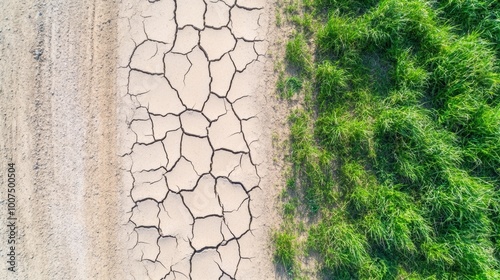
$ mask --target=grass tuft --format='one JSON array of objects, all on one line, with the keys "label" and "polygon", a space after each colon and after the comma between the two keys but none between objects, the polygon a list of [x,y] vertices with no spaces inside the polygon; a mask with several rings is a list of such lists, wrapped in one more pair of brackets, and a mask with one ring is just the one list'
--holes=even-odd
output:
[{"label": "grass tuft", "polygon": [[275,261],[280,265],[282,265],[286,272],[291,275],[294,269],[296,253],[295,244],[296,243],[295,238],[291,233],[283,232],[276,232],[274,235],[275,254],[274,255]]},{"label": "grass tuft", "polygon": [[311,65],[311,57],[308,50],[308,46],[305,38],[302,33],[298,33],[287,43],[285,57],[287,61],[291,66],[296,67],[300,71],[306,72],[306,73],[310,71]]},{"label": "grass tuft", "polygon": [[281,98],[289,99],[296,94],[301,90],[303,86],[303,82],[300,78],[294,77],[289,77],[285,78],[282,78],[278,80],[277,88]]}]

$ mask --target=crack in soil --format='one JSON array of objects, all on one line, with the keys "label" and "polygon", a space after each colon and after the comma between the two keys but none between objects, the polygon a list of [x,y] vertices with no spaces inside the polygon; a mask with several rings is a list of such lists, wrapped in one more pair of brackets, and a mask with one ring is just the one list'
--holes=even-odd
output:
[{"label": "crack in soil", "polygon": [[[153,279],[235,279],[242,259],[251,260],[253,256],[242,256],[240,240],[252,234],[252,223],[256,217],[251,213],[252,190],[258,188],[262,178],[253,159],[251,145],[259,139],[247,140],[243,123],[258,117],[252,111],[251,91],[242,89],[253,82],[245,72],[264,54],[255,47],[264,40],[258,33],[263,7],[244,0],[187,0],[181,1],[149,0],[145,12],[127,18],[130,32],[137,32],[136,39],[132,36],[134,48],[124,69],[128,69],[127,96],[134,104],[136,112],[127,125],[135,137],[135,141],[122,157],[128,157],[131,163],[129,171],[132,181],[129,196],[133,203],[128,221],[134,228],[135,244],[128,252],[145,266],[147,276]],[[174,13],[171,17],[161,17],[163,8],[167,14]]]}]

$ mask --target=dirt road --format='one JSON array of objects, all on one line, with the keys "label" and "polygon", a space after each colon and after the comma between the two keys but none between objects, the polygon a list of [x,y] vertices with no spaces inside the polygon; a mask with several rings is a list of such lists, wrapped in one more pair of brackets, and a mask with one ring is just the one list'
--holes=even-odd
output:
[{"label": "dirt road", "polygon": [[[274,125],[272,104],[268,96],[272,83],[272,64],[267,55],[271,2],[239,0],[131,1],[78,0],[22,1],[5,0],[0,3],[0,224],[15,221],[11,228],[0,226],[1,279],[276,279],[269,244],[269,234],[274,222],[275,175],[280,173],[272,167],[270,137]],[[15,174],[15,186],[8,187],[8,176]],[[15,243],[9,244],[9,236],[13,231]],[[13,251],[15,255],[13,264],[8,262]]]},{"label": "dirt road", "polygon": [[[18,236],[15,250],[17,254],[16,273],[6,273],[6,262],[3,258],[0,274],[9,277],[1,279],[120,279],[120,265],[125,258],[120,250],[124,247],[121,243],[119,217],[122,213],[117,173],[116,144],[116,38],[117,10],[114,1],[8,1],[0,1],[0,74],[1,150],[0,163],[2,175],[2,200],[5,199],[7,163],[11,162],[15,164],[17,183],[16,191]],[[1,220],[6,221],[7,205],[2,202]],[[2,237],[1,255],[5,258],[7,244]],[[2,236],[6,236],[2,227]]]}]

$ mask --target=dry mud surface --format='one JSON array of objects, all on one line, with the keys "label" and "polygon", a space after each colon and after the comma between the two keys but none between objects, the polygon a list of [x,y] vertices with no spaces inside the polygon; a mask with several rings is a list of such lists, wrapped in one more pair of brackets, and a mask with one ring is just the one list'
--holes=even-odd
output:
[{"label": "dry mud surface", "polygon": [[[17,262],[15,274],[7,271],[6,262],[2,259],[0,279],[276,279],[269,242],[270,231],[276,221],[276,182],[281,171],[272,163],[271,134],[276,127],[276,104],[271,92],[273,83],[272,64],[269,53],[274,2],[259,0],[222,0],[24,1],[0,1],[0,165],[1,171],[0,224],[7,220],[6,168],[11,161],[16,165]],[[3,258],[8,251],[7,242],[0,242],[0,254]],[[2,225],[0,234],[7,236],[7,229]]]},{"label": "dry mud surface", "polygon": [[256,220],[263,214],[263,192],[260,166],[264,155],[260,153],[262,128],[258,114],[261,108],[256,93],[264,83],[262,79],[267,48],[268,14],[264,1],[224,0],[200,0],[182,1],[164,0],[152,3],[132,1],[121,9],[120,37],[121,44],[119,80],[123,83],[120,89],[125,103],[132,109],[125,113],[129,132],[125,137],[128,145],[124,145],[123,161],[126,167],[125,181],[130,187],[131,212],[128,226],[131,247],[130,258],[138,261],[131,274],[133,278],[174,279],[258,279],[273,278],[261,257],[263,248],[255,245],[268,234]]}]

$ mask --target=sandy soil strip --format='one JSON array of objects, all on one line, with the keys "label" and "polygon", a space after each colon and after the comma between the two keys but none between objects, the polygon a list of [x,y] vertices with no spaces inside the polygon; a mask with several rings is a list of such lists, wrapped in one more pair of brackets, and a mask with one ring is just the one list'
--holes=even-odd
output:
[{"label": "sandy soil strip", "polygon": [[[118,14],[117,5],[112,1],[66,1],[62,0],[42,1],[24,1],[2,0],[0,4],[0,108],[1,115],[0,134],[0,225],[1,232],[0,253],[0,279],[122,279],[123,264],[127,257],[123,240],[119,235],[123,230],[118,222],[122,213],[120,197],[124,196],[119,187],[117,167],[116,118],[116,26]],[[15,162],[17,181],[16,193],[17,205],[17,228],[18,238],[16,244],[17,262],[16,273],[7,272],[5,255],[7,249],[5,225],[6,217],[6,166],[9,161]]]},{"label": "sandy soil strip", "polygon": [[129,279],[275,279],[268,246],[273,194],[270,178],[265,176],[269,166],[269,134],[262,123],[269,123],[269,107],[266,101],[269,66],[266,57],[271,2],[240,0],[182,0],[140,1],[125,1],[120,11],[119,35],[120,51],[119,90],[123,104],[122,118],[127,121],[123,128],[125,142],[122,147],[124,187],[129,190],[129,257],[132,261]]}]

